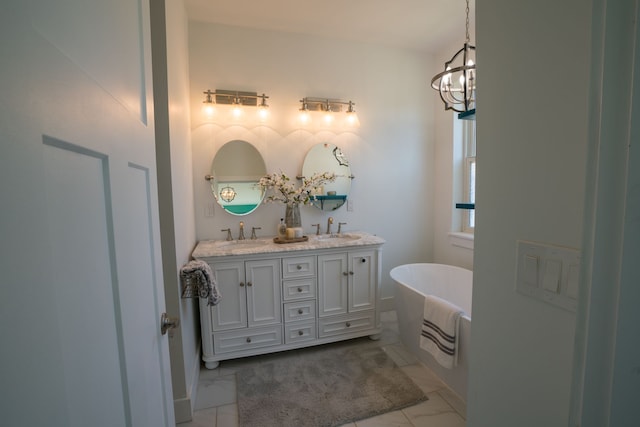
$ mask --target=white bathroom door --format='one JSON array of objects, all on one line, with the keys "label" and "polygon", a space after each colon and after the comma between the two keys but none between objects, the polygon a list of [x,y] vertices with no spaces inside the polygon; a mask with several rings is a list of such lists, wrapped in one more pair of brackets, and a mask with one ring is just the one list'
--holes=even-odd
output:
[{"label": "white bathroom door", "polygon": [[160,320],[164,307],[161,267],[152,104],[148,0],[114,0],[94,2],[83,0],[3,0],[0,5],[0,310],[2,337],[0,349],[0,426],[105,426],[174,426],[174,420],[167,336],[160,333]]}]

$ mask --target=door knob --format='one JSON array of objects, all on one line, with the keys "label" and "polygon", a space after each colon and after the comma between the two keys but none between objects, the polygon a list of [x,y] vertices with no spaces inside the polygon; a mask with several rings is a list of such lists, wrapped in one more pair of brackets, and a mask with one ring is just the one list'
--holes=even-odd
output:
[{"label": "door knob", "polygon": [[161,331],[162,335],[166,334],[168,329],[174,329],[178,327],[180,323],[179,319],[177,318],[167,316],[167,314],[166,313],[162,313],[161,318]]}]

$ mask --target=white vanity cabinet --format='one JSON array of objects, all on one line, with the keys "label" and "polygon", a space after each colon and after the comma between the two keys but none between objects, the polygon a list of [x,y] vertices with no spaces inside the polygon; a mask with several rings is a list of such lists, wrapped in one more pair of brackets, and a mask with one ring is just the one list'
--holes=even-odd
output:
[{"label": "white vanity cabinet", "polygon": [[[202,338],[203,336],[203,353],[209,355],[219,355],[241,351],[247,351],[282,344],[281,268],[280,259],[266,259],[228,262],[211,262],[210,265],[216,276],[218,288],[225,302],[209,308],[204,299],[200,299]],[[218,361],[209,361],[205,359],[208,368],[216,368]]]},{"label": "white vanity cabinet", "polygon": [[298,348],[365,336],[377,339],[381,331],[379,317],[381,247],[385,240],[365,233],[361,239],[325,241],[289,244],[274,244],[271,240],[244,246],[225,244],[224,251],[216,249],[216,241],[200,242],[193,253],[194,258],[205,260],[215,273],[222,300],[215,306],[208,306],[206,299],[200,298],[200,311],[203,359],[207,368],[214,369],[223,360]]},{"label": "white vanity cabinet", "polygon": [[348,333],[359,330],[366,330],[376,326],[376,285],[377,263],[376,251],[370,250],[364,250],[322,255],[318,255],[319,305],[319,336],[324,337]]}]

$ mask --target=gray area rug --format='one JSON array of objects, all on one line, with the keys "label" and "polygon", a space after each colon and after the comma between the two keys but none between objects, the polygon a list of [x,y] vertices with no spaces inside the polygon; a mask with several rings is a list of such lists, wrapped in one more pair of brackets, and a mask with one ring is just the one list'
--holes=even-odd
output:
[{"label": "gray area rug", "polygon": [[237,383],[239,423],[240,427],[269,427],[336,426],[411,406],[427,399],[425,395],[389,357],[376,345],[368,345],[361,340],[351,341],[280,353],[276,357],[260,356],[253,359],[249,366],[242,367],[237,373]]}]

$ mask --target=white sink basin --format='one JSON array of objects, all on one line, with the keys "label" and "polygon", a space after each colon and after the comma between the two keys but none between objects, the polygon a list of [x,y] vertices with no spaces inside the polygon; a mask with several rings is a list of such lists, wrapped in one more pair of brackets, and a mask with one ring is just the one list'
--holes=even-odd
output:
[{"label": "white sink basin", "polygon": [[337,243],[348,242],[361,239],[362,236],[355,234],[337,234],[329,235],[325,234],[323,235],[319,235],[313,236],[313,240],[320,242],[333,242]]},{"label": "white sink basin", "polygon": [[263,240],[257,239],[259,240],[242,240],[224,241],[216,242],[216,247],[222,249],[231,249],[229,250],[238,249],[247,249],[264,246],[270,243],[268,240]]}]

